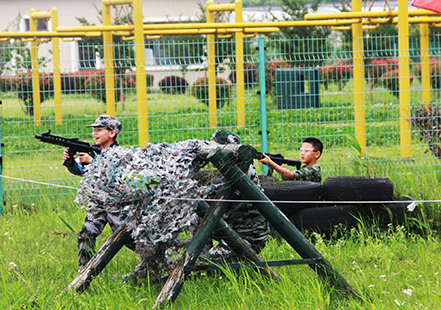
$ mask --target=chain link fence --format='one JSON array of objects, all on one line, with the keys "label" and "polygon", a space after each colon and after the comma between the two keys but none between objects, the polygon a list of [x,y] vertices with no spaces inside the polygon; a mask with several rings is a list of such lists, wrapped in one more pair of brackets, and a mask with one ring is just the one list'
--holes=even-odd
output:
[{"label": "chain link fence", "polygon": [[[323,141],[325,148],[320,162],[325,177],[333,175],[368,175],[374,168],[377,174],[392,175],[424,166],[431,171],[439,172],[439,123],[435,114],[441,91],[440,74],[441,64],[439,36],[430,37],[430,76],[432,105],[423,104],[421,75],[421,53],[418,38],[410,38],[410,89],[409,93],[412,115],[406,118],[412,125],[412,158],[404,160],[400,157],[400,132],[398,54],[398,36],[373,36],[364,38],[364,84],[366,152],[369,158],[356,156],[350,137],[355,131],[353,57],[351,44],[336,36],[325,38],[281,39],[265,39],[266,59],[258,59],[257,38],[244,39],[243,76],[245,115],[245,127],[237,128],[238,83],[236,75],[235,39],[217,40],[215,62],[216,80],[216,128],[210,128],[208,66],[206,41],[177,41],[147,40],[145,46],[146,62],[147,102],[137,102],[136,63],[133,45],[130,41],[114,45],[114,75],[116,115],[123,125],[123,129],[117,140],[122,146],[139,147],[138,110],[141,104],[147,106],[149,143],[174,142],[189,139],[209,139],[216,129],[225,128],[236,132],[242,137],[242,143],[250,144],[261,150],[262,144],[259,89],[266,85],[266,121],[268,153],[282,153],[286,158],[297,159],[299,148],[303,139],[310,136],[316,137]],[[43,195],[50,197],[72,195],[72,187],[78,187],[79,178],[72,175],[61,165],[63,148],[39,142],[34,136],[50,129],[53,135],[76,138],[92,143],[91,130],[85,126],[93,123],[96,117],[107,112],[108,96],[102,46],[74,41],[60,43],[61,89],[55,89],[53,64],[51,58],[52,43],[40,43],[38,48],[39,58],[39,77],[32,76],[30,50],[27,44],[1,44],[0,49],[1,81],[1,131],[3,163],[3,196],[12,203],[18,199],[28,200]],[[34,84],[37,77],[39,81],[39,122],[35,121],[36,113]],[[265,80],[259,79],[258,65],[265,61]],[[55,111],[58,106],[61,110],[61,120],[57,120]],[[55,92],[61,93],[61,102],[55,102]]]}]

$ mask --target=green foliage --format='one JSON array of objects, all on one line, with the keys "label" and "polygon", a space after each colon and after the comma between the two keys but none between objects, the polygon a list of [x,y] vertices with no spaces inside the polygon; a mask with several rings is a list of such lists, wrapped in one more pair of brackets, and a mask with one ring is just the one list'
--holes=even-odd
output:
[{"label": "green foliage", "polygon": [[244,8],[245,7],[252,6],[260,6],[277,5],[281,5],[283,1],[279,0],[244,0],[243,2],[242,0]]},{"label": "green foliage", "polygon": [[335,83],[338,87],[340,91],[344,88],[353,75],[353,69],[351,63],[348,61],[341,60],[343,61],[338,61],[330,65],[326,65],[321,67],[319,67],[320,81],[325,87],[326,90],[331,83]]},{"label": "green foliage", "polygon": [[[441,90],[441,60],[437,58],[431,58],[430,61],[430,77],[431,87],[435,90]],[[414,72],[417,77],[421,80],[422,73],[421,72],[422,68],[422,64],[418,64],[418,65],[414,67]]]},{"label": "green foliage", "polygon": [[414,132],[418,134],[420,141],[425,141],[428,145],[426,152],[430,151],[435,158],[441,158],[441,110],[439,104],[431,104],[429,105],[422,105],[414,107],[412,110],[411,124],[414,128]]},{"label": "green foliage", "polygon": [[367,62],[364,67],[365,71],[365,76],[369,81],[369,83],[373,86],[381,85],[382,83],[381,79],[383,75],[389,72],[393,71],[397,71],[398,69],[399,60],[396,58],[381,58],[379,59],[372,59]]},{"label": "green foliage", "polygon": [[[105,71],[103,68],[98,70],[90,70],[88,76],[85,81],[84,87],[91,96],[97,100],[104,103],[108,103],[107,101]],[[124,74],[126,75],[115,76],[115,89],[116,101],[121,101],[124,90],[136,88],[136,81],[132,78],[132,74]]]},{"label": "green foliage", "polygon": [[13,83],[14,77],[12,76],[1,76],[0,79],[0,91],[4,93],[7,92],[12,91],[14,90],[14,86]]},{"label": "green foliage", "polygon": [[350,146],[357,152],[353,154],[353,159],[352,163],[354,168],[355,175],[360,176],[365,176],[369,177],[374,178],[375,176],[371,161],[369,156],[366,152],[366,155],[363,155],[363,151],[362,148],[354,134],[346,132],[339,130],[346,137],[348,141]]},{"label": "green foliage", "polygon": [[[129,82],[127,81],[132,80],[134,81],[125,85],[133,85],[133,87],[135,86],[136,82],[136,71],[127,71],[125,75],[123,76],[122,76],[125,82]],[[154,82],[154,76],[150,74],[145,74],[146,78],[146,87],[152,87]]]},{"label": "green foliage", "polygon": [[[33,87],[32,70],[25,73],[21,73],[16,76],[12,78],[12,90],[17,92],[17,97],[21,100],[21,107],[25,114],[30,116],[34,116],[34,98]],[[40,73],[38,79],[39,79],[40,99],[40,104],[47,100],[54,96],[54,91],[53,74],[44,73]]]},{"label": "green foliage", "polygon": [[[7,75],[14,75],[17,73],[23,73],[30,69],[31,69],[31,52],[27,44],[20,39],[13,39],[6,41],[0,41],[0,74]],[[10,32],[8,31],[16,32],[20,31],[20,24],[23,17],[19,11],[18,14],[8,25],[7,29],[5,29],[5,32]]]},{"label": "green foliage", "polygon": [[[216,106],[221,109],[225,104],[230,102],[231,94],[231,85],[224,79],[218,77],[216,80]],[[191,88],[191,94],[199,100],[204,103],[208,105],[209,103],[209,89],[208,78],[198,78],[193,84]]]},{"label": "green foliage", "polygon": [[265,81],[266,91],[270,94],[275,95],[276,90],[274,86],[276,81],[276,71],[279,69],[283,69],[291,67],[291,63],[289,62],[285,59],[281,58],[276,58],[278,59],[272,59],[271,61],[267,61],[265,64]]},{"label": "green foliage", "polygon": [[159,82],[159,86],[161,90],[165,93],[173,94],[177,93],[178,94],[184,94],[186,91],[188,87],[188,83],[184,78],[176,76],[168,76],[163,79]]},{"label": "green foliage", "polygon": [[[381,84],[382,85],[388,89],[392,94],[398,98],[399,98],[400,94],[399,83],[400,76],[399,78],[399,69],[395,69],[397,70],[389,71],[383,74],[379,80]],[[414,77],[411,73],[409,77],[410,82],[411,84],[414,78]]]}]

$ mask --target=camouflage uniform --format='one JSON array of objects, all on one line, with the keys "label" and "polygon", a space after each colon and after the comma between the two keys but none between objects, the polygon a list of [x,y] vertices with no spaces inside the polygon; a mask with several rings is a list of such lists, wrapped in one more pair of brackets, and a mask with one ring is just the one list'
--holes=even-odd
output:
[{"label": "camouflage uniform", "polygon": [[294,175],[293,179],[289,179],[291,180],[308,181],[321,183],[321,167],[317,164],[315,164],[311,166],[304,166],[299,169],[301,170],[297,170],[293,171],[293,175]]},{"label": "camouflage uniform", "polygon": [[[78,233],[77,238],[79,251],[78,256],[78,271],[81,271],[93,256],[95,251],[96,239],[102,232],[105,227],[106,223],[108,223],[114,232],[123,222],[120,213],[110,213],[103,211],[101,212],[87,212],[85,220],[82,227],[82,230]],[[135,241],[131,238],[126,242],[125,246],[134,251],[135,251]]]},{"label": "camouflage uniform", "polygon": [[[96,239],[102,232],[108,222],[113,232],[123,223],[120,213],[111,213],[100,211],[95,212],[87,212],[86,217],[81,230],[77,235],[77,239],[79,251],[78,256],[78,271],[81,271],[92,257],[95,251]],[[85,127],[103,127],[109,130],[113,130],[118,134],[121,130],[122,127],[120,122],[114,117],[106,115],[102,115],[96,119],[95,123]],[[76,175],[83,175],[85,172],[85,167],[83,164],[76,161],[76,164],[67,168],[70,172]],[[125,245],[130,249],[134,251],[135,249],[135,243],[133,239],[130,239]],[[118,143],[116,141],[109,147],[114,147],[118,146]],[[94,153],[89,153],[93,159],[97,155]]]},{"label": "camouflage uniform", "polygon": [[[237,232],[242,239],[247,242],[256,253],[260,253],[265,246],[268,239],[269,229],[268,223],[265,217],[250,203],[245,203],[239,202],[237,203],[230,203],[226,211],[223,215],[223,219]],[[219,242],[209,250],[209,255],[221,255],[225,258],[231,256],[231,250],[225,242],[214,232],[212,237]],[[250,165],[247,175],[261,190],[262,188],[256,170],[253,165]],[[238,191],[233,199],[242,200],[246,199]]]},{"label": "camouflage uniform", "polygon": [[[264,248],[268,239],[269,229],[268,223],[265,217],[250,203],[245,203],[239,202],[237,203],[230,203],[226,211],[223,215],[223,219],[230,225],[232,229],[236,231],[242,239],[258,253]],[[207,252],[213,258],[219,258],[219,255],[226,259],[234,257],[233,252],[225,242],[214,232],[212,237],[219,242]],[[221,144],[240,144],[240,137],[231,131],[222,129],[215,132],[211,140]],[[247,172],[247,176],[261,189],[262,189],[255,167],[251,164]],[[237,191],[235,195],[234,199],[241,200],[245,199],[241,193]]]}]

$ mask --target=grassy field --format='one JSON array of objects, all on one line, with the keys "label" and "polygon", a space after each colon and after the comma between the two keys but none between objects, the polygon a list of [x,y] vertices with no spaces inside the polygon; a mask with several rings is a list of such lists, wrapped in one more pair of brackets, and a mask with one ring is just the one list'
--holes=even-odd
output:
[{"label": "grassy field", "polygon": [[[192,276],[185,281],[182,291],[169,309],[389,309],[441,309],[440,269],[440,238],[433,231],[425,230],[424,236],[412,233],[405,227],[390,227],[387,233],[372,235],[361,223],[359,228],[348,231],[341,227],[333,236],[325,238],[317,233],[307,234],[318,250],[360,294],[360,298],[346,297],[323,281],[308,266],[291,266],[274,268],[281,278],[277,281],[272,281],[250,270],[242,270],[238,275],[226,270],[225,274]],[[0,309],[148,309],[152,307],[164,284],[138,280],[123,282],[120,277],[132,270],[138,262],[137,256],[127,248],[122,249],[99,276],[92,283],[89,289],[82,294],[63,291],[76,275],[76,261],[77,249],[74,230],[79,230],[85,213],[67,200],[52,201],[46,197],[46,203],[24,206],[9,206],[0,221]],[[261,255],[265,260],[296,259],[300,258],[288,244],[272,238]],[[107,227],[97,242],[101,245],[112,232]]]},{"label": "grassy field", "polygon": [[[433,201],[420,204],[401,227],[389,227],[389,232],[373,234],[372,223],[360,222],[358,229],[347,230],[340,226],[331,237],[309,232],[307,236],[319,251],[360,293],[360,299],[348,298],[325,283],[306,265],[275,268],[280,277],[279,282],[271,281],[250,270],[244,270],[237,275],[227,271],[222,275],[189,277],[172,309],[329,309],[441,309],[441,290],[439,286],[441,263],[439,259],[440,244],[438,228],[441,221],[439,160],[426,153],[426,145],[412,134],[412,159],[400,160],[398,113],[397,99],[388,92],[374,92],[367,96],[366,105],[368,151],[372,164],[371,168],[367,157],[359,158],[344,134],[353,132],[353,91],[351,81],[342,92],[333,86],[323,94],[320,109],[277,110],[273,99],[268,99],[269,150],[295,159],[298,155],[295,149],[304,136],[319,136],[327,145],[321,161],[324,178],[335,175],[374,175],[389,177],[393,181],[395,197],[409,196],[419,200]],[[86,213],[73,203],[75,190],[2,178],[7,205],[0,220],[0,309],[150,309],[161,290],[163,284],[140,281],[122,282],[121,276],[131,271],[138,262],[138,256],[124,247],[84,294],[63,291],[76,275],[77,257],[76,234],[80,229]],[[69,174],[60,164],[62,148],[35,142],[34,135],[51,128],[54,134],[77,137],[90,142],[90,131],[84,127],[105,111],[105,105],[94,101],[86,95],[63,95],[63,125],[54,124],[53,100],[43,103],[42,126],[36,126],[30,117],[24,116],[14,95],[1,93],[1,134],[5,147],[3,151],[4,175],[78,188],[78,178]],[[148,105],[151,142],[172,142],[189,138],[208,139],[214,130],[208,127],[207,107],[190,96],[174,95],[169,97],[152,91],[147,97],[154,103]],[[237,131],[243,140],[261,150],[260,135],[259,102],[254,90],[248,90],[246,105],[246,127]],[[125,130],[118,140],[124,146],[136,146],[138,142],[136,96],[129,93],[123,111],[118,110],[118,118],[123,122]],[[272,239],[262,253],[264,260],[300,258],[286,243]],[[233,102],[223,108],[218,116],[218,127],[236,128],[235,106]],[[100,246],[112,234],[108,226],[97,242]],[[411,102],[421,102],[421,92],[411,91]]]}]

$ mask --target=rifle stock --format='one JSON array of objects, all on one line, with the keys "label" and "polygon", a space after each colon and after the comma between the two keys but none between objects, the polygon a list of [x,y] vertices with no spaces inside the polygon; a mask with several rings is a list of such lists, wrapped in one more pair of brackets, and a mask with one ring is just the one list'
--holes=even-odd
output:
[{"label": "rifle stock", "polygon": [[72,167],[74,164],[74,155],[79,152],[84,152],[89,153],[94,152],[98,154],[103,150],[100,147],[92,145],[87,142],[81,141],[77,138],[68,138],[54,135],[50,134],[51,130],[41,133],[41,135],[35,135],[35,138],[40,140],[42,142],[63,146],[67,147],[68,155],[69,153],[69,158],[63,161],[63,165],[67,167]]}]

